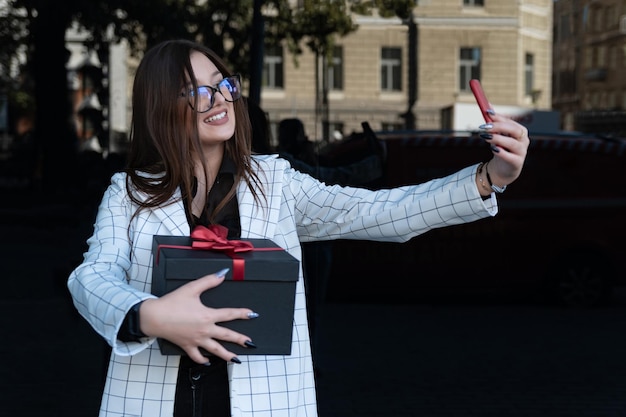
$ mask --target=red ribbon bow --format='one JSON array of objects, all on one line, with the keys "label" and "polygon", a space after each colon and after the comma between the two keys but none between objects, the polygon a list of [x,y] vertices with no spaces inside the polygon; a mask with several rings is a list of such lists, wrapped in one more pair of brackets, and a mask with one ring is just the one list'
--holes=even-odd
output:
[{"label": "red ribbon bow", "polygon": [[251,242],[239,240],[227,240],[228,229],[221,225],[211,225],[207,227],[199,225],[195,227],[191,233],[192,245],[190,246],[170,245],[162,244],[158,246],[158,250],[156,256],[156,263],[158,265],[160,249],[165,248],[196,250],[211,250],[224,252],[233,260],[232,280],[237,281],[244,280],[245,274],[245,260],[236,254],[241,252],[256,251],[267,251],[284,250],[280,247],[260,248],[255,248]]},{"label": "red ribbon bow", "polygon": [[200,225],[195,227],[191,234],[193,249],[223,251],[233,259],[233,267],[232,276],[235,281],[243,280],[245,275],[245,261],[235,255],[237,253],[251,251],[255,249],[250,242],[238,240],[227,240],[228,229],[225,226],[214,224],[207,227]]},{"label": "red ribbon bow", "polygon": [[254,250],[253,246],[249,241],[235,240],[227,240],[228,229],[221,225],[211,225],[207,227],[201,225],[196,227],[191,231],[192,245],[193,249],[210,250],[223,251],[236,253],[241,252],[245,252]]}]

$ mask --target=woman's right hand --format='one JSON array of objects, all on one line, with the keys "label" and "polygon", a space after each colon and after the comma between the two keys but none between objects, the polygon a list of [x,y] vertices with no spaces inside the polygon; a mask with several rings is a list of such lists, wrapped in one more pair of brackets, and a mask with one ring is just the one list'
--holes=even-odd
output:
[{"label": "woman's right hand", "polygon": [[219,285],[224,281],[225,272],[220,276],[213,274],[196,279],[159,298],[146,300],[141,304],[139,312],[141,331],[148,336],[166,339],[182,348],[189,356],[194,361],[201,364],[207,363],[208,359],[201,354],[200,347],[226,361],[239,362],[235,354],[229,351],[220,344],[218,340],[231,342],[247,347],[246,342],[251,342],[250,337],[218,325],[217,323],[241,319],[249,319],[257,316],[252,310],[244,308],[210,308],[201,303],[200,296],[203,292]]}]

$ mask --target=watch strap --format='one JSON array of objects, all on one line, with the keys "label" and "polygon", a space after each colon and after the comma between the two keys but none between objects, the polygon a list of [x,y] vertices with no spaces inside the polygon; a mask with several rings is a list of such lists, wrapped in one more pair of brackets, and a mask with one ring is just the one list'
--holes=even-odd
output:
[{"label": "watch strap", "polygon": [[118,339],[124,342],[133,342],[140,341],[140,339],[147,337],[140,329],[140,321],[139,310],[141,305],[144,301],[140,301],[140,302],[132,306],[128,312],[118,333]]},{"label": "watch strap", "polygon": [[493,184],[488,170],[488,164],[489,163],[485,164],[485,171],[487,180],[492,190],[497,193],[502,193],[506,190],[507,186],[505,185],[501,187]]}]

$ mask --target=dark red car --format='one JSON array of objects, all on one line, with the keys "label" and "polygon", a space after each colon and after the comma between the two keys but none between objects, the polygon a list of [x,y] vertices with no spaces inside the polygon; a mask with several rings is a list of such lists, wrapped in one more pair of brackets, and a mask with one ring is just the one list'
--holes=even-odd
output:
[{"label": "dark red car", "polygon": [[[563,305],[585,307],[601,305],[607,301],[613,289],[625,282],[626,225],[626,140],[580,135],[536,135],[531,135],[531,145],[521,177],[498,197],[500,209],[498,216],[473,223],[429,231],[404,244],[351,241],[334,241],[329,296],[353,301],[404,302],[448,300],[473,302],[486,299],[503,300],[502,296],[556,302]],[[490,158],[489,146],[475,134],[451,134],[443,132],[377,132],[387,153],[385,178],[377,186],[390,187],[419,182],[446,175],[472,163]]]}]

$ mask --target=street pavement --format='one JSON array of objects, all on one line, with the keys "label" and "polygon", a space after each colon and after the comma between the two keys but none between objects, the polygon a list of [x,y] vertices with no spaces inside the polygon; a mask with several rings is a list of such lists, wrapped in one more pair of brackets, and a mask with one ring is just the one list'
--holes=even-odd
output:
[{"label": "street pavement", "polygon": [[[345,302],[335,297],[323,307],[317,363],[319,370],[318,391],[320,417],[508,417],[626,417],[626,295],[622,290],[609,306],[591,310],[566,310],[520,302],[468,303],[362,304]],[[0,293],[0,355],[4,358],[0,370],[0,417],[88,417],[97,415],[108,348],[72,307],[65,285],[68,272],[81,258],[94,210],[91,204],[59,204],[5,192],[0,209],[0,241],[2,289]]]}]

